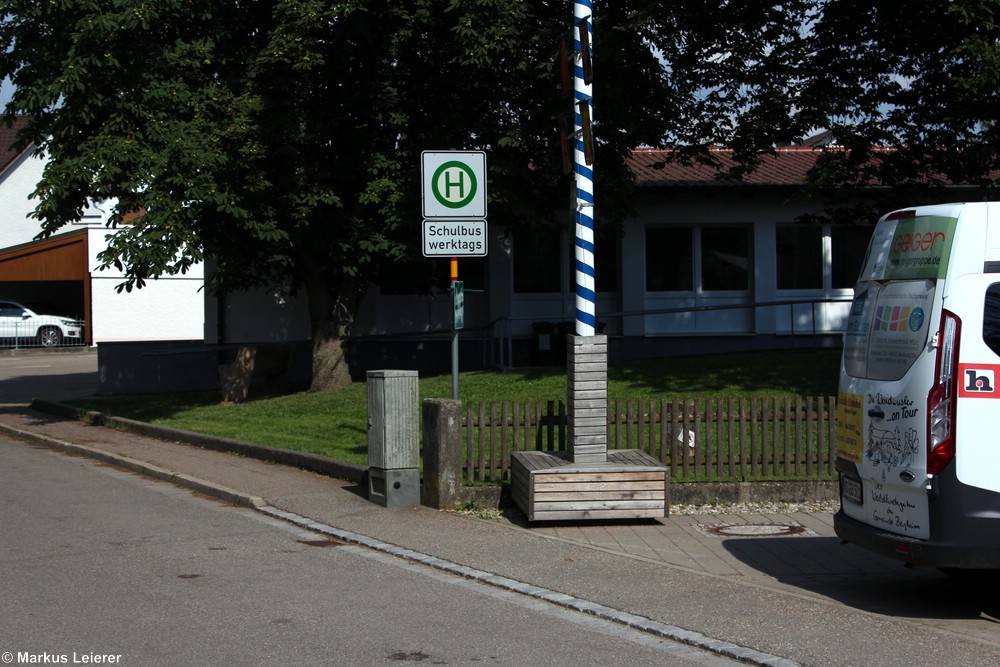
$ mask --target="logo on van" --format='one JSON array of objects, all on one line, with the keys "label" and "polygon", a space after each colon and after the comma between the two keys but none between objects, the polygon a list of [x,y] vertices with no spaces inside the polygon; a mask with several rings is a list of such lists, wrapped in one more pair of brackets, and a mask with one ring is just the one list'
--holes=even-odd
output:
[{"label": "logo on van", "polygon": [[982,365],[960,364],[960,388],[959,393],[960,397],[979,398],[991,398],[997,396],[996,376],[1000,366],[994,365]]},{"label": "logo on van", "polygon": [[874,330],[895,332],[900,331],[919,331],[924,321],[924,310],[919,307],[911,308],[907,306],[887,305],[875,311]]},{"label": "logo on van", "polygon": [[892,251],[896,253],[909,253],[914,252],[927,253],[931,252],[938,241],[941,241],[942,245],[947,242],[947,237],[943,231],[917,231],[915,232],[898,234],[893,242]]},{"label": "logo on van", "polygon": [[936,279],[945,276],[952,247],[957,219],[939,216],[920,216],[898,221],[891,241],[885,248],[887,264],[884,278],[892,280],[921,279]]}]

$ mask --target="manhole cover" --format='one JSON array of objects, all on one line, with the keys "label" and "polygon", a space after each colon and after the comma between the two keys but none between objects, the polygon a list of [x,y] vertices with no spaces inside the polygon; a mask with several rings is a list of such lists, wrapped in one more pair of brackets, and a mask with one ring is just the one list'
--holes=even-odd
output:
[{"label": "manhole cover", "polygon": [[704,526],[705,532],[713,535],[730,537],[788,536],[801,534],[807,531],[802,525],[773,524],[718,524],[720,525]]}]

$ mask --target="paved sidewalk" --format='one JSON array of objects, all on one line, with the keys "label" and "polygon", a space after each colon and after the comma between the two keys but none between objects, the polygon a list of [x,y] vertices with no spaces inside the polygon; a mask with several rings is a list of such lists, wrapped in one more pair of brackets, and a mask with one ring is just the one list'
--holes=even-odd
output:
[{"label": "paved sidewalk", "polygon": [[591,603],[624,615],[622,621],[645,626],[646,620],[751,652],[742,658],[761,664],[791,664],[757,658],[772,656],[802,664],[822,665],[863,664],[1000,664],[1000,627],[950,597],[946,580],[935,572],[916,572],[838,542],[828,513],[718,515],[712,514],[678,515],[660,520],[582,523],[528,526],[516,511],[490,520],[420,507],[386,509],[369,502],[356,484],[289,467],[55,417],[20,406],[0,407],[0,432],[40,445],[85,455],[302,522],[308,522],[368,538],[463,569]]}]

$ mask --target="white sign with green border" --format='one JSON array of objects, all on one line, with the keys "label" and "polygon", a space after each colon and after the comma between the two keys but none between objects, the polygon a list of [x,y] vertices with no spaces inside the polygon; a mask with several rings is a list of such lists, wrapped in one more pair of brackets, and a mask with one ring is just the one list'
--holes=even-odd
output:
[{"label": "white sign with green border", "polygon": [[481,151],[424,151],[421,155],[421,173],[423,217],[427,219],[485,219],[487,214],[486,153]]}]

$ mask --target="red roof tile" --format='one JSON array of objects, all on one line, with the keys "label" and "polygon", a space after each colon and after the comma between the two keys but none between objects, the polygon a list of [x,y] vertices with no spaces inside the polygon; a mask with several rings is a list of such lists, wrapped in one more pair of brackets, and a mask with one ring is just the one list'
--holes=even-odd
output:
[{"label": "red roof tile", "polygon": [[29,123],[29,116],[17,116],[12,126],[8,127],[5,123],[0,122],[0,173],[4,170],[20,155],[22,151],[17,151],[14,147],[17,138],[17,134],[19,130]]},{"label": "red roof tile", "polygon": [[775,155],[763,155],[760,166],[741,180],[717,176],[736,166],[731,149],[712,149],[711,154],[719,163],[719,167],[695,163],[687,165],[669,159],[672,151],[668,149],[636,149],[631,152],[628,161],[629,167],[635,175],[637,185],[641,187],[694,187],[745,186],[787,187],[804,185],[807,172],[815,163],[822,150],[810,147],[787,147],[776,149]]}]

